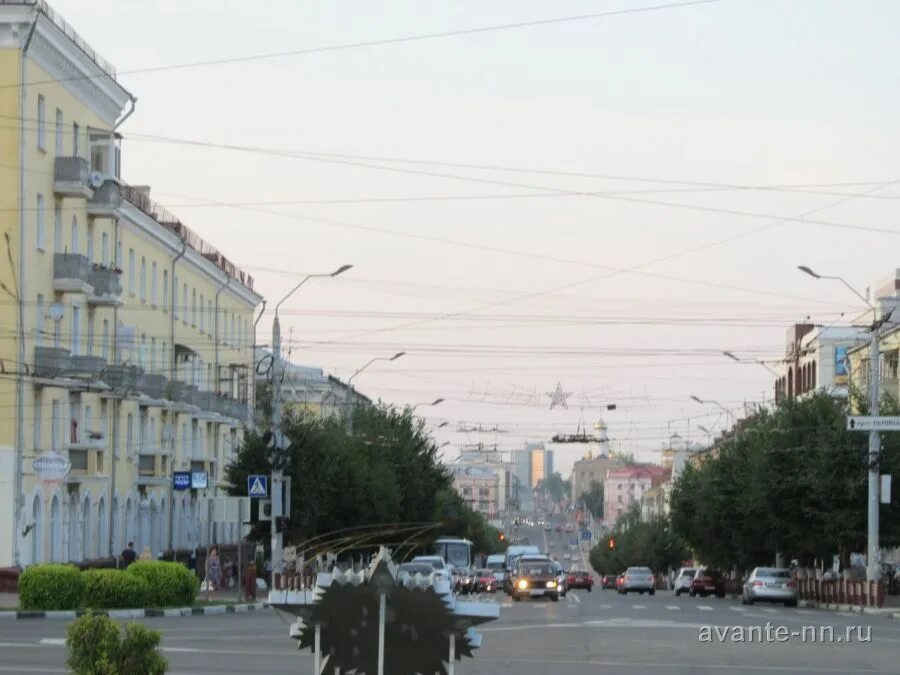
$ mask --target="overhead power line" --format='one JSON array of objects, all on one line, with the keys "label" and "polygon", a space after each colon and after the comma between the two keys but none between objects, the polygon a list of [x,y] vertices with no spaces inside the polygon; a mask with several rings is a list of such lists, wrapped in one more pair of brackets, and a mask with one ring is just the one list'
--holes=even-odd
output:
[{"label": "overhead power line", "polygon": [[[204,67],[275,59],[319,53],[344,51],[356,49],[393,45],[483,33],[505,31],[548,25],[558,24],[675,9],[692,6],[717,3],[723,0],[687,0],[687,1],[593,13],[490,25],[469,28],[355,42],[250,55],[221,58],[146,67],[118,71],[118,76],[170,71]],[[38,84],[110,77],[105,73],[95,75],[73,76],[66,78],[33,82]],[[19,84],[5,84],[1,88],[17,87]]]}]

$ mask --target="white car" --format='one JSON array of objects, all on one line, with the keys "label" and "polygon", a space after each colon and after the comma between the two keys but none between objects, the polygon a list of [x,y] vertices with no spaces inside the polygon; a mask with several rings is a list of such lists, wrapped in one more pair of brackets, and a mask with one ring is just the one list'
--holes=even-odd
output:
[{"label": "white car", "polygon": [[684,567],[679,569],[673,583],[675,593],[676,597],[685,592],[689,592],[691,587],[692,582],[696,574],[696,568]]},{"label": "white car", "polygon": [[441,556],[417,556],[412,559],[411,563],[426,563],[431,564],[436,574],[443,577],[448,581],[452,579],[454,571],[452,567],[447,564]]}]

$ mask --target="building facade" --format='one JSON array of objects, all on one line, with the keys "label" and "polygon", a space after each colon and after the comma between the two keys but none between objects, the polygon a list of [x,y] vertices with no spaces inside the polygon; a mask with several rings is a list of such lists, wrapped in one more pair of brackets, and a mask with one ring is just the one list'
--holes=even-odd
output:
[{"label": "building facade", "polygon": [[671,474],[671,470],[658,466],[635,466],[609,470],[604,481],[604,524],[608,527],[613,527],[620,517],[624,514],[635,504],[639,505],[645,493],[663,480],[665,476]]},{"label": "building facade", "polygon": [[[0,190],[0,227],[12,266],[0,265],[0,280],[8,291],[0,308],[0,356],[6,376],[0,378],[0,396],[11,404],[0,434],[0,566],[100,559],[121,550],[129,540],[154,551],[192,548],[216,537],[211,499],[219,493],[223,469],[238,445],[242,426],[250,421],[253,314],[261,299],[248,275],[150,198],[148,187],[128,185],[121,177],[121,139],[114,129],[134,110],[134,98],[116,80],[115,72],[43,1],[0,3],[0,71],[5,82],[16,83],[18,95],[0,97],[0,114],[26,123],[0,131],[0,163],[15,169]],[[176,491],[172,483],[175,470],[194,474],[194,487]]]},{"label": "building facade", "polygon": [[857,327],[817,327],[811,324],[795,324],[788,331],[784,363],[779,368],[780,373],[775,384],[775,401],[800,397],[814,391],[825,391],[834,396],[847,397],[849,379],[847,355],[850,350],[858,346],[865,337],[865,329]]},{"label": "building facade", "polygon": [[503,461],[502,454],[499,450],[485,448],[481,443],[475,447],[463,448],[458,456],[450,466],[454,470],[470,467],[481,469],[494,473],[497,477],[497,512],[501,514],[505,513],[513,503],[514,497],[513,464]]},{"label": "building facade", "polygon": [[499,475],[491,469],[474,466],[453,467],[453,480],[455,488],[462,498],[471,509],[484,515],[487,519],[494,520],[498,518],[500,513],[500,494]]}]

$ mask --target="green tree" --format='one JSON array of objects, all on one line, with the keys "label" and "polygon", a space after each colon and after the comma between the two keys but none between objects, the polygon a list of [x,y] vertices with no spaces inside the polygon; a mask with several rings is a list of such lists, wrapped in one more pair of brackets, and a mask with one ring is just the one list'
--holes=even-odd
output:
[{"label": "green tree", "polygon": [[604,514],[604,491],[603,484],[597,481],[591,481],[590,486],[588,491],[581,494],[580,499],[587,510],[596,518],[603,518]]},{"label": "green tree", "polygon": [[[620,518],[615,529],[593,547],[590,554],[591,565],[600,574],[618,574],[630,566],[647,566],[656,572],[660,572],[678,567],[687,556],[687,548],[671,527],[668,519],[659,517],[643,522],[638,508],[633,508]],[[614,549],[609,546],[610,539],[615,543]]]},{"label": "green tree", "polygon": [[558,503],[568,496],[569,492],[567,483],[558,472],[554,472],[549,476],[539,481],[537,485],[537,489],[542,490],[548,494],[553,501]]}]

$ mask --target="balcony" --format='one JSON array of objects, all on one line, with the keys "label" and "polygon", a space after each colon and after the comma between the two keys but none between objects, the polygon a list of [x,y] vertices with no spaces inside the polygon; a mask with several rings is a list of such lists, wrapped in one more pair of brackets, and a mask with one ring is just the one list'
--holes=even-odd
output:
[{"label": "balcony", "polygon": [[72,355],[69,365],[65,372],[68,376],[95,380],[99,379],[107,364],[105,359],[101,357],[84,355]]},{"label": "balcony", "polygon": [[140,372],[139,368],[135,366],[117,365],[111,365],[104,370],[104,381],[116,391],[123,392],[134,391],[136,388],[137,379]]},{"label": "balcony", "polygon": [[120,279],[120,273],[114,268],[101,265],[94,265],[89,274],[89,281],[95,292],[87,298],[88,303],[97,306],[118,306],[122,304],[122,287]]},{"label": "balcony", "polygon": [[107,441],[106,436],[103,432],[86,430],[87,431],[79,431],[77,441],[69,444],[70,455],[73,450],[83,451],[88,451],[93,450],[102,451],[107,448]]},{"label": "balcony", "polygon": [[58,292],[68,292],[92,294],[94,290],[90,283],[91,266],[85,256],[77,254],[57,253],[54,257],[54,290]]},{"label": "balcony", "polygon": [[94,190],[93,194],[89,199],[87,205],[87,211],[89,215],[101,217],[118,217],[123,200],[120,186],[115,180],[106,180],[100,188]]},{"label": "balcony", "polygon": [[90,165],[87,160],[79,157],[56,157],[54,165],[54,193],[60,197],[75,197],[90,198],[94,193],[89,184],[90,172]]},{"label": "balcony", "polygon": [[150,374],[142,373],[137,376],[135,385],[135,389],[140,393],[157,400],[161,399],[166,389],[167,380],[162,374]]},{"label": "balcony", "polygon": [[34,372],[35,376],[51,378],[58,377],[69,370],[70,366],[71,356],[69,351],[61,348],[36,346],[35,349],[35,361]]}]

